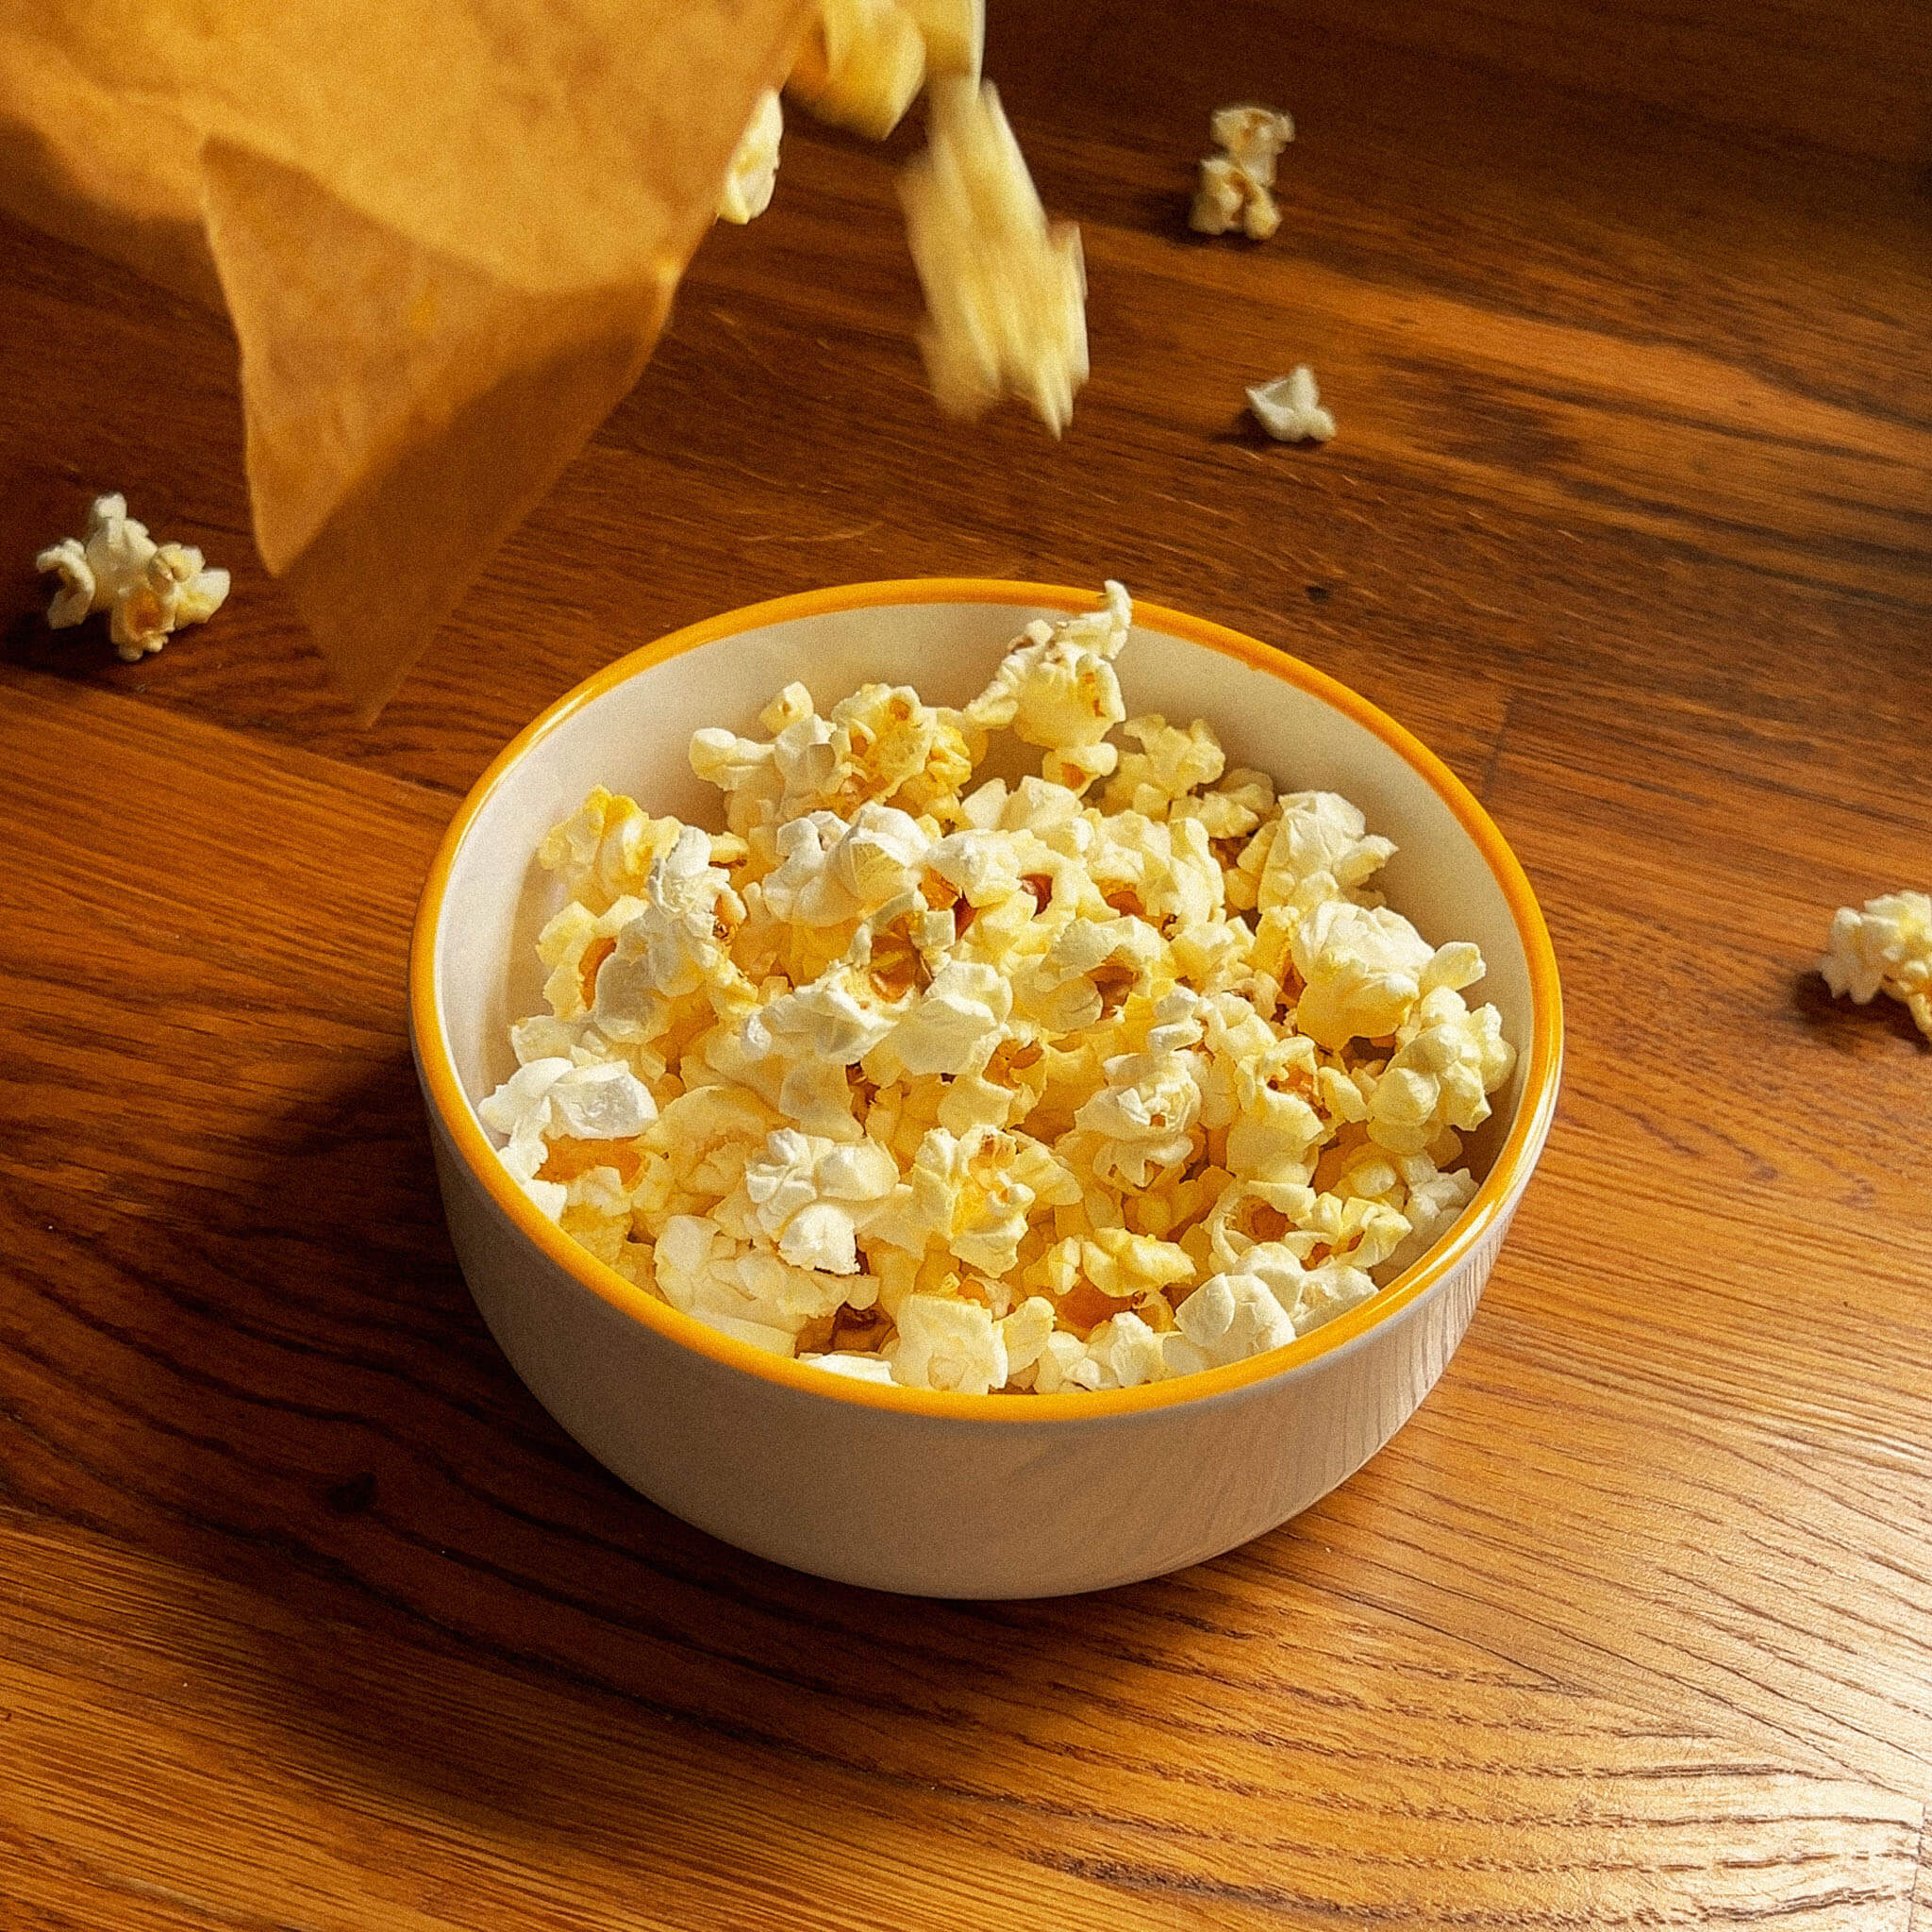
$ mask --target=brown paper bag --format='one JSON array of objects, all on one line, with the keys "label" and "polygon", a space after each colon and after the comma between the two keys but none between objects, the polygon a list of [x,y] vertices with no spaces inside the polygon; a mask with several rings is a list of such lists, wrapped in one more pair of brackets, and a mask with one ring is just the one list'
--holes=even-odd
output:
[{"label": "brown paper bag", "polygon": [[0,205],[16,217],[120,258],[152,278],[227,308],[238,339],[256,536],[267,566],[288,583],[338,682],[364,720],[372,719],[495,548],[636,380],[662,325],[678,277],[713,218],[727,162],[760,90],[783,79],[812,0],[440,0],[425,7],[341,0],[0,0]]}]

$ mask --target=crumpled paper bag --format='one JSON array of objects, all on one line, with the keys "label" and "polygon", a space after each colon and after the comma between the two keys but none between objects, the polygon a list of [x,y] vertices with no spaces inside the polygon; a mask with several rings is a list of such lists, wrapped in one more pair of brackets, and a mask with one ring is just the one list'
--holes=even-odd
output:
[{"label": "crumpled paper bag", "polygon": [[781,83],[812,11],[812,0],[448,0],[419,8],[369,0],[0,0],[0,205],[15,217],[123,259],[151,278],[225,308],[240,342],[247,467],[258,542],[268,568],[286,582],[340,686],[365,722],[373,718],[487,560],[638,377],[662,326],[677,279],[713,218],[728,160],[761,89]]}]

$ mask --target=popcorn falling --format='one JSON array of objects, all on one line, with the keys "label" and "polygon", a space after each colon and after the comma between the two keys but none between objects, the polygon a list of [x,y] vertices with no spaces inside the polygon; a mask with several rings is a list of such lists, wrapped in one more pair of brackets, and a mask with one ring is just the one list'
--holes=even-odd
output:
[{"label": "popcorn falling", "polygon": [[[994,89],[980,83],[985,27],[984,0],[822,0],[786,82],[786,92],[819,118],[879,141],[888,137],[924,90],[929,97],[929,145],[904,169],[899,187],[908,243],[927,304],[918,339],[937,401],[949,417],[974,419],[1008,395],[1026,401],[1058,438],[1071,416],[1074,393],[1088,376],[1084,266],[1077,227],[1049,224]],[[759,101],[732,158],[720,199],[719,219],[743,225],[761,214],[772,199],[784,125],[779,99],[769,91]]]},{"label": "popcorn falling", "polygon": [[35,568],[62,579],[47,611],[50,628],[72,627],[98,610],[108,612],[110,637],[122,660],[131,663],[161,649],[167,636],[181,625],[204,622],[225,601],[231,579],[227,570],[206,567],[201,550],[190,545],[154,543],[143,524],[127,517],[125,497],[115,493],[94,499],[83,538],[64,540],[38,554]]},{"label": "popcorn falling", "polygon": [[1320,405],[1319,393],[1311,369],[1307,365],[1297,365],[1289,375],[1246,390],[1251,409],[1268,434],[1277,441],[1295,441],[1308,440],[1325,442],[1336,434],[1336,425],[1330,412]]},{"label": "popcorn falling", "polygon": [[962,75],[975,86],[980,79],[985,26],[983,0],[822,0],[818,14],[801,48],[786,88],[818,118],[879,141],[890,134],[928,81],[942,75]]},{"label": "popcorn falling", "polygon": [[1190,225],[1198,232],[1218,236],[1238,227],[1253,241],[1272,238],[1280,225],[1280,211],[1272,192],[1279,153],[1295,136],[1291,116],[1257,106],[1238,105],[1220,108],[1210,118],[1210,136],[1223,152],[1201,160],[1199,183],[1190,214]]},{"label": "popcorn falling", "polygon": [[1861,911],[1843,907],[1835,913],[1825,955],[1818,966],[1833,995],[1866,1005],[1881,991],[1906,1005],[1920,1031],[1932,1040],[1932,895],[1907,891],[1873,898]]},{"label": "popcorn falling", "polygon": [[974,419],[1008,395],[1026,401],[1057,438],[1072,416],[1074,395],[1090,373],[1085,315],[1086,279],[1078,227],[1069,224],[1050,225],[994,89],[961,77],[936,81],[930,91],[929,145],[908,164],[899,182],[908,243],[928,308],[918,336],[933,391],[942,411],[957,418]]},{"label": "popcorn falling", "polygon": [[[1463,1000],[1484,965],[1474,944],[1431,945],[1373,889],[1394,847],[1335,792],[1278,792],[1266,774],[1231,770],[1210,726],[1127,714],[1115,665],[1132,632],[1128,594],[1109,582],[1100,609],[1027,626],[969,705],[928,707],[911,688],[865,685],[821,715],[805,686],[787,686],[759,717],[760,738],[708,727],[691,741],[692,771],[723,792],[726,830],[706,833],[598,788],[538,849],[570,899],[539,936],[549,1009],[511,1029],[519,1070],[478,1108],[508,1170],[543,1214],[638,1286],[723,1334],[851,1378],[968,1393],[1112,1390],[1194,1373],[1279,1347],[1357,1305],[1430,1248],[1475,1192],[1460,1149],[1515,1061],[1495,1009]],[[1041,775],[974,782],[996,732],[1039,751]]]},{"label": "popcorn falling", "polygon": [[927,56],[924,40],[915,20],[892,0],[824,0],[786,85],[818,118],[877,141],[887,138],[926,82]]},{"label": "popcorn falling", "polygon": [[774,191],[783,132],[783,111],[777,92],[769,88],[762,92],[729,163],[718,210],[719,218],[737,225],[746,225],[768,208]]}]

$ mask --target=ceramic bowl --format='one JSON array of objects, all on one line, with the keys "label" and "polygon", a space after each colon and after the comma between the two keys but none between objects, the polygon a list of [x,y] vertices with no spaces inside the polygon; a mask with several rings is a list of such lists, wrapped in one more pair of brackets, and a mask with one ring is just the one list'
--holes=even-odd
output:
[{"label": "ceramic bowl", "polygon": [[760,1352],[670,1308],[596,1260],[536,1210],[499,1162],[475,1105],[514,1068],[507,1029],[541,1005],[534,937],[559,900],[533,858],[537,842],[599,782],[653,810],[718,825],[718,796],[691,774],[685,747],[704,724],[747,730],[774,691],[796,677],[826,707],[867,679],[913,684],[930,703],[964,704],[1026,620],[1093,607],[1093,592],[975,579],[851,585],[756,605],[685,629],[620,659],[550,708],[497,758],[459,809],[432,868],[415,927],[410,972],[411,1032],[450,1233],[479,1310],[521,1378],[577,1442],[626,1482],[695,1526],[775,1561],[857,1585],[938,1596],[1004,1598],[1088,1591],[1158,1574],[1213,1557],[1282,1523],[1337,1486],[1388,1441],[1437,1380],[1462,1335],[1548,1133],[1557,1092],[1562,1028],[1557,966],[1524,871],[1481,807],[1436,757],[1373,705],[1296,658],[1208,622],[1143,603],[1118,665],[1130,712],[1210,721],[1236,765],[1267,769],[1284,788],[1339,790],[1400,847],[1379,883],[1429,939],[1477,941],[1489,974],[1471,996],[1495,1003],[1519,1059],[1470,1152],[1482,1185],[1458,1222],[1429,1254],[1362,1306],[1281,1350],[1223,1369],[1134,1390],[1049,1396],[972,1396],[866,1385]]}]

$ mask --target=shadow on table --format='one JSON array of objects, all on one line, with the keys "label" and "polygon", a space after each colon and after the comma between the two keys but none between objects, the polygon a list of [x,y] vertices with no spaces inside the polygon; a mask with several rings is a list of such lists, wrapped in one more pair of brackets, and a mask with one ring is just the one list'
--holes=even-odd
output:
[{"label": "shadow on table", "polygon": [[362,1069],[325,1103],[271,1124],[250,1178],[175,1192],[132,1237],[119,1219],[100,1238],[142,1244],[120,1260],[135,1283],[146,1335],[109,1397],[145,1425],[117,1455],[130,1509],[118,1533],[196,1574],[239,1628],[210,1652],[193,1614],[175,1643],[189,1670],[215,1668],[334,1790],[407,1787],[409,1802],[564,1840],[587,1806],[675,1811],[689,1776],[750,1780],[908,1781],[915,1793],[1000,1791],[1017,1762],[1072,1751],[1091,1709],[1158,1727],[1168,1701],[1229,1674],[1266,1683],[1280,1665],[1237,1571],[1293,1572],[1302,1549],[1292,1529],[1186,1574],[1078,1599],[980,1607],[895,1598],[808,1578],[725,1547],[633,1494],[572,1444],[516,1380],[471,1305],[445,1239],[413,1072],[401,1053]]},{"label": "shadow on table", "polygon": [[1792,974],[1790,996],[1791,1009],[1807,1028],[1841,1055],[1854,1056],[1874,1051],[1891,1039],[1910,1041],[1932,1054],[1932,1041],[1921,1033],[1906,1005],[1884,994],[1862,1006],[1833,996],[1823,976],[1813,969]]},{"label": "shadow on table", "polygon": [[94,676],[120,661],[109,638],[105,621],[97,619],[81,627],[60,631],[50,629],[42,608],[12,610],[14,584],[0,582],[0,661],[69,678]]}]

